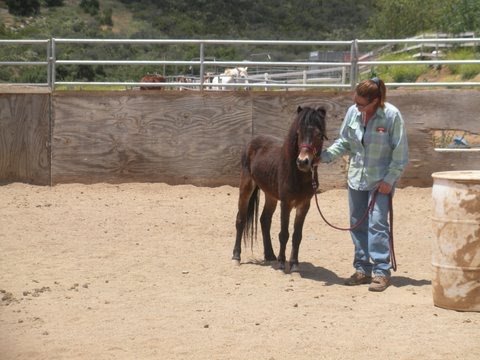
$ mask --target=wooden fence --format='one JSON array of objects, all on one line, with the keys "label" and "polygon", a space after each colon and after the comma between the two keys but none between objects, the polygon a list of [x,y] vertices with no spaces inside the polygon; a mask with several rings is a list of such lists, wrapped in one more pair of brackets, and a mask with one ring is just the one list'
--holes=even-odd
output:
[{"label": "wooden fence", "polygon": [[[172,91],[68,91],[51,93],[44,90],[27,89],[21,93],[17,90],[0,91],[0,179],[1,183],[22,182],[43,185],[77,182],[81,183],[160,182],[203,186],[238,185],[241,151],[252,135],[263,133],[284,137],[298,105],[323,105],[327,110],[328,135],[331,141],[336,137],[346,109],[352,103],[351,92],[302,91],[276,92],[236,91],[214,92]],[[480,169],[480,152],[436,152],[433,146],[434,131],[445,129],[454,129],[478,135],[478,115],[480,111],[480,90],[454,90],[389,90],[387,99],[400,108],[407,124],[410,147],[410,162],[398,186],[432,186],[431,172]],[[319,168],[321,190],[345,186],[345,160],[331,164],[322,164]]]}]

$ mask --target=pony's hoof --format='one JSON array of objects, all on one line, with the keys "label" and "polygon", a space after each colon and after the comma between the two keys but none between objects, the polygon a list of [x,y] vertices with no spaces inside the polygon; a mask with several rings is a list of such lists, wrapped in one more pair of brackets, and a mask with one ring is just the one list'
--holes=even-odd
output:
[{"label": "pony's hoof", "polygon": [[240,266],[240,260],[238,259],[232,259],[232,264],[235,266]]},{"label": "pony's hoof", "polygon": [[278,270],[280,270],[284,271],[285,269],[285,262],[279,262],[278,265]]},{"label": "pony's hoof", "polygon": [[300,272],[300,269],[299,264],[291,264],[290,271],[292,273],[296,273]]}]

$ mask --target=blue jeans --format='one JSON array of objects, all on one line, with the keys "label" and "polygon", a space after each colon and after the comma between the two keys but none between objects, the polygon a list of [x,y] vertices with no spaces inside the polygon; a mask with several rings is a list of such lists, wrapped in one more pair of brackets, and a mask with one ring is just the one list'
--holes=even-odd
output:
[{"label": "blue jeans", "polygon": [[[354,258],[353,265],[357,272],[361,272],[367,275],[390,277],[390,248],[389,237],[390,233],[388,216],[389,212],[389,194],[376,193],[373,211],[369,212],[368,216],[360,226],[350,232],[354,246]],[[367,210],[373,191],[360,191],[349,188],[350,226],[357,224]]]}]

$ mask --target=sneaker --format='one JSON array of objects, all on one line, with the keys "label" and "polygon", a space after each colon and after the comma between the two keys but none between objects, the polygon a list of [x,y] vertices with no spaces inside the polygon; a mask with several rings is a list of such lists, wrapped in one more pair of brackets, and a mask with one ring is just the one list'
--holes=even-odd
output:
[{"label": "sneaker", "polygon": [[369,276],[361,272],[357,271],[349,278],[345,280],[344,284],[348,286],[353,286],[372,283],[371,282],[372,280],[371,276]]},{"label": "sneaker", "polygon": [[369,291],[380,292],[384,291],[390,284],[390,279],[384,276],[374,276],[371,283],[369,287]]}]

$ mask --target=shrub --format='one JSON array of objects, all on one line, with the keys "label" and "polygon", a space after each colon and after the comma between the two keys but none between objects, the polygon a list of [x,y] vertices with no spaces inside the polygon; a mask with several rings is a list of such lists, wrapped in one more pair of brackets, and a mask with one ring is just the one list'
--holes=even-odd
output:
[{"label": "shrub", "polygon": [[[453,74],[459,75],[462,80],[467,80],[473,78],[480,73],[480,64],[463,64],[453,65],[449,64],[448,66]],[[480,58],[477,53],[467,49],[462,49],[457,51],[448,53],[447,56],[447,60],[467,60],[472,59],[472,60]]]},{"label": "shrub", "polygon": [[57,7],[64,6],[64,0],[45,0],[47,7]]},{"label": "shrub", "polygon": [[12,15],[25,16],[29,16],[37,14],[40,12],[40,0],[7,0],[6,3],[8,10]]},{"label": "shrub", "polygon": [[81,0],[80,5],[80,6],[84,11],[92,16],[96,16],[97,15],[99,11],[100,5],[98,0]]},{"label": "shrub", "polygon": [[[376,70],[376,74],[386,82],[390,82],[390,81],[402,83],[403,82],[415,82],[420,75],[428,71],[428,65],[380,65]],[[412,60],[411,55],[407,54],[393,54],[382,57],[380,60],[385,61],[393,61]]]}]

